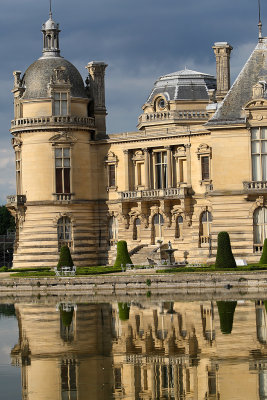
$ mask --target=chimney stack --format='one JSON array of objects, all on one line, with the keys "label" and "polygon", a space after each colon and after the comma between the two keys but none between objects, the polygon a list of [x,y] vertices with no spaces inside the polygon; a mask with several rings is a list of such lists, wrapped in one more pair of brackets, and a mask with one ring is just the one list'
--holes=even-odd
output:
[{"label": "chimney stack", "polygon": [[230,55],[233,48],[226,42],[215,42],[213,47],[216,59],[216,64],[217,86],[217,90],[216,97],[217,101],[221,101],[226,95],[230,88]]}]

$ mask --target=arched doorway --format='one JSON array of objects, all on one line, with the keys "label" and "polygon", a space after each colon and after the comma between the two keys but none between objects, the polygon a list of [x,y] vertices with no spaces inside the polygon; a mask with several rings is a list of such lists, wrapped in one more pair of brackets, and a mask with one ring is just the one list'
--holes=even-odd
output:
[{"label": "arched doorway", "polygon": [[62,216],[58,221],[57,226],[58,242],[58,246],[59,250],[64,245],[71,247],[72,241],[72,236],[71,221],[69,217],[65,216]]},{"label": "arched doorway", "polygon": [[183,218],[180,214],[176,219],[175,234],[175,238],[182,238],[183,234]]},{"label": "arched doorway", "polygon": [[262,249],[265,238],[267,238],[267,208],[265,207],[259,207],[254,211],[253,220],[253,224],[254,244],[254,251],[259,253]]},{"label": "arched doorway", "polygon": [[140,239],[141,229],[141,220],[138,218],[137,217],[134,221],[133,228],[133,240],[138,240]]},{"label": "arched doorway", "polygon": [[212,222],[212,214],[208,211],[206,211],[202,213],[200,219],[200,246],[210,245],[211,226]]},{"label": "arched doorway", "polygon": [[153,243],[155,243],[159,240],[163,240],[164,234],[164,220],[163,216],[159,213],[153,216]]},{"label": "arched doorway", "polygon": [[109,243],[110,245],[114,245],[117,242],[118,238],[118,221],[116,217],[113,216],[109,218],[108,235],[109,239]]}]

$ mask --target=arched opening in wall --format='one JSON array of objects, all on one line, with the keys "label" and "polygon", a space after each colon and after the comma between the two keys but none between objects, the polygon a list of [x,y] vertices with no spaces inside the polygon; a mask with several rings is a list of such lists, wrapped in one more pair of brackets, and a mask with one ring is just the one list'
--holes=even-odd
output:
[{"label": "arched opening in wall", "polygon": [[72,229],[70,217],[64,216],[58,220],[57,226],[58,242],[58,246],[59,250],[64,245],[68,245],[66,246],[71,247],[72,243]]},{"label": "arched opening in wall", "polygon": [[254,211],[253,220],[253,229],[254,243],[253,248],[254,246],[254,252],[259,252],[259,254],[262,250],[264,241],[267,236],[267,208],[265,207],[259,207]]},{"label": "arched opening in wall", "polygon": [[140,239],[141,227],[141,220],[138,218],[137,217],[134,221],[133,228],[133,240],[138,240]]},{"label": "arched opening in wall", "polygon": [[211,244],[210,243],[211,228],[212,220],[212,214],[208,211],[206,211],[202,213],[200,217],[200,247]]},{"label": "arched opening in wall", "polygon": [[155,215],[154,214],[152,225],[152,244],[154,244],[159,240],[163,240],[164,234],[164,220],[163,216],[159,213]]},{"label": "arched opening in wall", "polygon": [[175,233],[175,238],[182,238],[183,236],[183,218],[181,215],[176,218]]},{"label": "arched opening in wall", "polygon": [[109,240],[109,244],[112,246],[113,245],[117,242],[118,238],[118,221],[116,217],[114,216],[113,216],[109,218],[108,233]]}]

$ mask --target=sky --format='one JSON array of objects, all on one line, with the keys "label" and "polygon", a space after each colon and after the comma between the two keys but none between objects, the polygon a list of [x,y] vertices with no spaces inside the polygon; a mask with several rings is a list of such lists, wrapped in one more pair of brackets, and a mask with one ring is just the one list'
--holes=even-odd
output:
[{"label": "sky", "polygon": [[[108,65],[106,72],[106,100],[108,113],[107,122],[108,133],[113,133],[136,130],[138,117],[155,81],[159,76],[186,68],[215,75],[215,61],[212,45],[217,41],[227,41],[234,47],[231,58],[231,81],[235,79],[257,42],[258,34],[258,0],[134,0],[52,0],[53,19],[60,24],[61,31],[60,38],[61,55],[74,64],[86,79],[85,65],[91,61],[105,61]],[[10,123],[13,117],[13,103],[11,90],[13,85],[13,70],[19,70],[24,72],[30,64],[42,55],[42,35],[40,31],[42,25],[49,17],[49,0],[1,0],[0,25],[0,204],[5,204],[6,195],[15,194],[14,157],[11,144]],[[267,36],[267,2],[262,0],[262,12],[263,34]]]}]

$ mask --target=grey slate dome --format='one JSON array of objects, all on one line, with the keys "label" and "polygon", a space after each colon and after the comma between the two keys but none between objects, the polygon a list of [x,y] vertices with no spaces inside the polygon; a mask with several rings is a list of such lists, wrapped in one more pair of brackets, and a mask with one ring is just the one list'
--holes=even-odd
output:
[{"label": "grey slate dome", "polygon": [[158,94],[164,94],[167,98],[167,100],[209,100],[208,91],[210,89],[216,89],[216,78],[211,75],[195,71],[186,69],[179,71],[159,77],[155,83],[151,93],[148,98],[147,102],[151,102],[154,96]]},{"label": "grey slate dome", "polygon": [[45,98],[49,97],[48,92],[48,85],[52,76],[54,76],[55,71],[54,70],[61,67],[66,68],[61,71],[61,79],[65,80],[69,80],[71,87],[70,93],[72,97],[88,98],[86,94],[84,83],[82,78],[79,72],[73,64],[61,57],[42,57],[34,62],[26,71],[22,79],[22,83],[25,88],[25,91],[23,97],[25,99],[32,99]]}]

